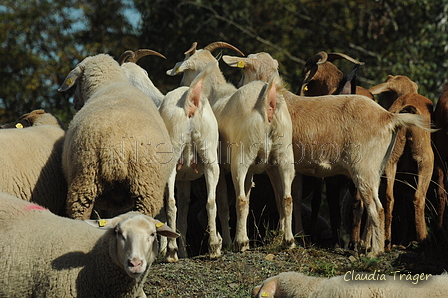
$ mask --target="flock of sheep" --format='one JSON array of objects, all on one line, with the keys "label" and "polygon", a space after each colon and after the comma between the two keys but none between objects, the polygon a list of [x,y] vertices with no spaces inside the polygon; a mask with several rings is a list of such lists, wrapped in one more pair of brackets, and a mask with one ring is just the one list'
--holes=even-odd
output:
[{"label": "flock of sheep", "polygon": [[[75,86],[74,104],[77,111],[67,129],[53,116],[40,110],[25,114],[15,122],[1,126],[0,141],[5,148],[0,160],[3,166],[0,182],[0,264],[6,273],[0,276],[0,297],[146,297],[143,287],[149,267],[161,250],[167,261],[174,262],[187,255],[184,238],[187,232],[187,218],[191,189],[190,182],[204,176],[206,182],[208,247],[210,259],[221,257],[223,247],[233,245],[234,250],[242,252],[250,248],[247,227],[250,195],[254,174],[266,173],[271,182],[279,215],[279,230],[283,231],[283,243],[287,249],[295,246],[295,235],[304,233],[301,214],[304,175],[316,177],[315,195],[320,194],[323,178],[327,184],[327,198],[332,207],[331,219],[334,245],[340,243],[338,231],[341,225],[339,185],[331,192],[333,176],[342,175],[352,180],[354,197],[350,238],[350,246],[373,257],[390,249],[394,182],[396,170],[412,158],[417,164],[418,184],[414,195],[415,227],[418,241],[426,241],[425,199],[433,171],[439,182],[438,199],[438,227],[442,227],[445,198],[443,158],[434,158],[434,151],[443,157],[444,139],[433,142],[441,148],[436,151],[431,147],[431,135],[440,135],[440,130],[431,129],[431,120],[441,128],[446,128],[432,117],[432,102],[417,93],[417,85],[404,76],[389,77],[386,82],[367,90],[354,84],[357,70],[361,63],[345,55],[320,53],[308,61],[304,73],[305,79],[298,96],[286,89],[278,71],[278,62],[265,52],[245,56],[235,47],[225,42],[215,42],[199,50],[196,43],[185,53],[185,59],[166,72],[170,75],[183,74],[181,86],[163,95],[150,80],[146,71],[135,63],[143,56],[161,54],[151,50],[126,51],[117,61],[105,53],[85,58],[68,74],[59,90],[63,92]],[[368,293],[368,286],[344,287],[336,294],[335,286],[341,281],[316,279],[293,273],[273,277],[254,290],[255,297],[324,297],[349,297],[347,293]],[[220,48],[230,48],[242,56],[223,56],[222,60],[230,66],[241,68],[244,73],[238,88],[226,81],[212,52]],[[225,176],[231,174],[235,192],[237,220],[233,242],[230,234],[228,197]],[[330,62],[341,57],[355,63],[354,71],[346,76]],[[379,297],[404,297],[403,292],[393,296],[394,281],[372,291]],[[380,179],[383,174],[387,177],[385,199],[382,204],[379,195]],[[437,279],[434,283],[439,292],[445,284]],[[361,226],[364,209],[367,215],[363,231]],[[374,94],[383,94],[378,103],[374,101]],[[312,221],[316,221],[318,210],[313,209]],[[162,248],[158,245],[157,235],[162,236]],[[444,103],[442,94],[438,106]],[[218,232],[217,219],[222,227]]]}]

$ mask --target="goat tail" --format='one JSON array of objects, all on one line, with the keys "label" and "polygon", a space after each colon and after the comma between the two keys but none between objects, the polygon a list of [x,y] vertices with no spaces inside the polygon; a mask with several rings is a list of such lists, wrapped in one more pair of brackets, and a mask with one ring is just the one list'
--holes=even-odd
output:
[{"label": "goat tail", "polygon": [[431,129],[431,123],[423,116],[419,114],[405,113],[392,113],[393,117],[392,126],[394,130],[395,130],[402,127],[406,127],[406,128],[414,126],[418,127],[422,129],[430,132],[434,132],[438,130],[434,129]]},{"label": "goat tail", "polygon": [[265,86],[262,91],[262,97],[261,95],[262,103],[262,110],[265,111],[265,118],[269,122],[271,122],[275,114],[275,112],[277,108],[277,88],[276,83],[277,79],[277,75],[274,74],[269,81]]}]

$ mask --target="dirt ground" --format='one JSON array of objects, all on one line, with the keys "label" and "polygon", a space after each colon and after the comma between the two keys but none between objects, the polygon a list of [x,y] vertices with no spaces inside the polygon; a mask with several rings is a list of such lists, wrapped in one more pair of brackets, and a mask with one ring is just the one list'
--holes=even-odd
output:
[{"label": "dirt ground", "polygon": [[351,270],[358,272],[377,272],[391,275],[395,272],[416,274],[420,273],[441,274],[448,266],[448,258],[444,252],[435,252],[431,253],[418,247],[399,248],[395,247],[391,252],[382,254],[378,258],[368,259],[362,256],[357,256],[351,251],[344,249],[327,249],[315,247],[304,248],[300,247],[289,250],[276,250],[268,245],[247,251],[243,253],[237,253],[226,250],[221,258],[214,260],[209,260],[205,255],[184,259],[180,259],[178,263],[166,263],[161,258],[153,265],[145,286],[147,297],[250,297],[253,287],[259,284],[268,277],[287,271],[296,271],[315,276],[321,276],[330,277],[336,275],[342,275]]}]

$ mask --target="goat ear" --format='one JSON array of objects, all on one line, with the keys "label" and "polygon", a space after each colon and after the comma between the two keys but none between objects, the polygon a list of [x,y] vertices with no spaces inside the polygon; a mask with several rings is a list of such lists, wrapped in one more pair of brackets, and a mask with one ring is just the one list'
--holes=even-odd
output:
[{"label": "goat ear", "polygon": [[60,92],[66,91],[74,85],[79,77],[81,77],[83,72],[80,66],[79,65],[73,69],[67,76],[64,81],[64,82],[58,90]]},{"label": "goat ear", "polygon": [[370,88],[369,90],[373,95],[378,94],[380,94],[384,92],[391,91],[390,86],[391,85],[387,82],[386,82],[379,84]]},{"label": "goat ear", "polygon": [[244,68],[245,66],[248,62],[248,58],[238,57],[226,55],[225,54],[222,58],[225,63],[232,67]]},{"label": "goat ear", "polygon": [[181,61],[183,62],[177,62],[174,67],[175,68],[166,71],[166,74],[170,76],[174,76],[180,73],[185,71],[187,69],[186,66],[187,65],[186,61]]}]

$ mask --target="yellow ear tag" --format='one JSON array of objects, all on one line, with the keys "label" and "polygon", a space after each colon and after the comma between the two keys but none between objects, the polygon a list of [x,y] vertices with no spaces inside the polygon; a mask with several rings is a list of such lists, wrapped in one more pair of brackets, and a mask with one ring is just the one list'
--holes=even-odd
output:
[{"label": "yellow ear tag", "polygon": [[179,73],[180,69],[180,66],[178,66],[175,70],[176,73]]},{"label": "yellow ear tag", "polygon": [[267,292],[263,292],[261,295],[261,297],[269,297],[270,294]]},{"label": "yellow ear tag", "polygon": [[101,220],[98,220],[98,223],[100,227],[104,227],[107,223],[107,221],[103,219],[99,219]]},{"label": "yellow ear tag", "polygon": [[306,86],[308,85],[304,86],[304,91],[308,91],[308,86]]},{"label": "yellow ear tag", "polygon": [[237,67],[240,68],[244,68],[245,64],[244,61],[240,61],[237,63]]},{"label": "yellow ear tag", "polygon": [[66,82],[67,85],[70,86],[72,85],[73,81],[73,79],[72,78],[68,78]]},{"label": "yellow ear tag", "polygon": [[23,128],[23,125],[21,123],[17,123],[15,126],[16,128],[21,129]]},{"label": "yellow ear tag", "polygon": [[161,222],[160,222],[156,224],[156,228],[159,228],[163,226],[165,224]]}]

